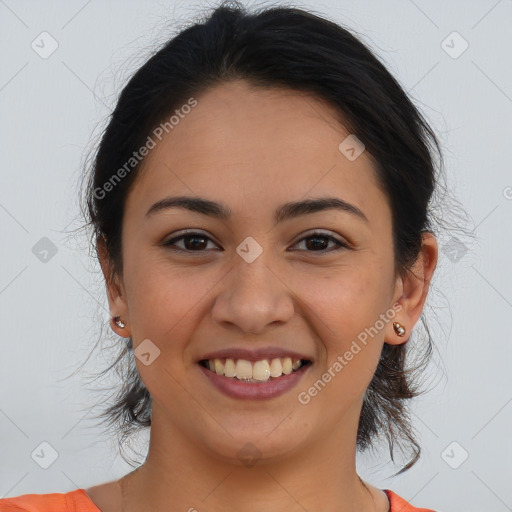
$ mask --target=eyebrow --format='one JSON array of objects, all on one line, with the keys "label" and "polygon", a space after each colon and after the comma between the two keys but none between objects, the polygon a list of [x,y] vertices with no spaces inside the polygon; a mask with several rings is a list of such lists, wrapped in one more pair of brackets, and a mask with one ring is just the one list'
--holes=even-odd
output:
[{"label": "eyebrow", "polygon": [[[352,214],[367,222],[369,222],[365,214],[357,207],[339,198],[333,197],[326,197],[322,198],[310,199],[286,203],[276,209],[274,216],[275,224],[307,214],[328,210],[335,210],[347,212]],[[148,218],[159,212],[172,208],[182,208],[205,215],[226,221],[230,220],[232,216],[232,212],[230,208],[223,204],[203,198],[191,196],[179,196],[175,197],[166,197],[154,203],[147,211],[145,217]]]}]

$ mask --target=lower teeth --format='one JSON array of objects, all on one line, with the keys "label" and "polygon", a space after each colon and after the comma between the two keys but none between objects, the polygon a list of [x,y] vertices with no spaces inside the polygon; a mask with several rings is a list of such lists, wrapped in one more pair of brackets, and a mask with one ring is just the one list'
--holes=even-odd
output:
[{"label": "lower teeth", "polygon": [[[241,382],[248,383],[259,383],[272,381],[289,374],[284,374],[284,373],[277,377],[270,377],[266,380],[265,381],[259,380],[252,378],[249,379],[245,378],[240,378],[236,376],[234,377],[227,377],[224,375],[222,375],[223,377],[236,379],[237,380]],[[291,373],[293,373],[301,369],[304,365],[301,365],[300,367],[292,371]]]},{"label": "lower teeth", "polygon": [[282,375],[279,377],[270,377],[266,380],[264,381],[258,380],[251,378],[252,379],[247,379],[235,377],[233,377],[241,382],[248,383],[257,383],[268,382],[277,378],[280,378]]}]

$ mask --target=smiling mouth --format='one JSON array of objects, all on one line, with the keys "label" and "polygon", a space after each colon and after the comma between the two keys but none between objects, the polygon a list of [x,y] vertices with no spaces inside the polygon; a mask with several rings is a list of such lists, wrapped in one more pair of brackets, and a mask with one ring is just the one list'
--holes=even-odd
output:
[{"label": "smiling mouth", "polygon": [[218,375],[248,383],[258,383],[267,382],[278,379],[284,375],[288,375],[299,370],[305,366],[311,364],[311,361],[303,359],[293,359],[289,357],[280,358],[266,359],[255,361],[250,361],[242,359],[232,359],[228,358],[218,359],[206,359],[198,361],[200,365]]}]

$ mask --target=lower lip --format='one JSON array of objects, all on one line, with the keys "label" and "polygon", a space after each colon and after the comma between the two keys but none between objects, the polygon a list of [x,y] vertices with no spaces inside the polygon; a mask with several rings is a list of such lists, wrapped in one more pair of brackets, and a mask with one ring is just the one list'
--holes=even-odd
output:
[{"label": "lower lip", "polygon": [[226,395],[238,399],[252,399],[257,400],[274,398],[283,394],[293,388],[300,380],[311,365],[309,362],[298,370],[291,373],[266,382],[256,383],[250,383],[239,381],[238,379],[226,377],[213,372],[198,364],[201,371],[215,387]]}]

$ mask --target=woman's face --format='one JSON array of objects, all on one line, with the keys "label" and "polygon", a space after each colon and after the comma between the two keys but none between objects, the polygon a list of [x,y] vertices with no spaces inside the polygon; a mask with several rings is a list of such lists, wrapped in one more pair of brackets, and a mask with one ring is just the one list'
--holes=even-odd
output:
[{"label": "woman's face", "polygon": [[[350,139],[339,149],[349,133],[341,126],[330,106],[312,97],[288,90],[253,88],[242,80],[214,87],[197,99],[197,103],[150,152],[127,198],[122,231],[123,295],[113,300],[112,307],[128,325],[121,333],[132,335],[138,370],[153,399],[153,425],[167,441],[194,444],[204,453],[235,462],[246,454],[263,459],[287,457],[335,439],[354,442],[364,393],[373,376],[384,342],[397,344],[406,340],[393,335],[392,322],[396,319],[410,328],[422,311],[415,311],[415,318],[392,307],[402,297],[403,281],[394,275],[391,212],[386,197],[377,184],[370,155],[357,145],[350,152]],[[279,374],[281,367],[272,359],[305,359],[310,362],[297,372],[272,379],[266,384],[241,382],[235,377],[218,376],[198,362],[216,355],[224,364],[221,371],[250,371],[262,381],[269,372],[264,359]],[[160,201],[181,196],[218,204],[202,213],[182,207],[150,208]],[[353,206],[345,208],[289,208],[291,203],[330,198]],[[229,213],[224,218],[212,213],[221,209]]]}]

